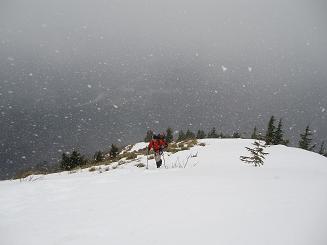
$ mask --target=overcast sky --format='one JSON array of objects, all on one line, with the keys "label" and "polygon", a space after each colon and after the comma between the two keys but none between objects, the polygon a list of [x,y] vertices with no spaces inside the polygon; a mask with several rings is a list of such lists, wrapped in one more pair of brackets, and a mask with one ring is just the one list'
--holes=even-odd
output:
[{"label": "overcast sky", "polygon": [[317,142],[326,138],[327,46],[327,1],[291,0],[216,1],[128,0],[69,0],[0,0],[0,108],[1,144],[0,159],[6,166],[29,165],[42,160],[54,161],[61,153],[75,147],[90,152],[99,149],[104,149],[111,143],[126,143],[139,139],[149,127],[159,131],[170,125],[176,129],[189,127],[194,130],[200,127],[209,128],[214,126],[225,131],[248,131],[256,124],[263,128],[271,114],[282,117],[287,125],[286,132],[294,138],[308,123],[317,131]]}]

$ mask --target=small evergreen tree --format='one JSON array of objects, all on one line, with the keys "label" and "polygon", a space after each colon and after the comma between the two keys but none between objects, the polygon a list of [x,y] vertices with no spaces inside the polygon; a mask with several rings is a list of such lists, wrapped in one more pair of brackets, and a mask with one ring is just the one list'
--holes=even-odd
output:
[{"label": "small evergreen tree", "polygon": [[266,144],[267,145],[271,145],[273,142],[275,130],[275,124],[274,126],[275,120],[274,116],[271,116],[270,120],[269,121],[267,130],[265,138]]},{"label": "small evergreen tree", "polygon": [[62,153],[62,158],[60,162],[60,168],[63,170],[69,170],[71,167],[69,155],[65,153]]},{"label": "small evergreen tree", "polygon": [[264,150],[266,146],[259,141],[256,140],[253,144],[254,146],[254,148],[246,147],[246,149],[250,152],[250,156],[242,156],[240,157],[241,161],[251,164],[253,164],[256,168],[257,166],[261,166],[264,164],[265,156],[266,155],[268,155],[268,153],[264,152]]},{"label": "small evergreen tree", "polygon": [[239,132],[234,132],[232,137],[235,138],[241,138],[241,136]]},{"label": "small evergreen tree", "polygon": [[77,167],[80,167],[86,164],[87,163],[87,159],[86,159],[77,151],[75,150],[70,154],[63,153],[62,155],[62,159],[60,163],[60,168],[63,170],[69,170],[73,169]]},{"label": "small evergreen tree", "polygon": [[100,162],[104,160],[104,155],[102,151],[97,151],[96,153],[95,151],[94,158],[95,162]]},{"label": "small evergreen tree", "polygon": [[177,141],[180,142],[178,141],[182,141],[186,139],[186,136],[184,132],[182,131],[184,130],[180,130],[179,132]]},{"label": "small evergreen tree", "polygon": [[283,138],[282,121],[282,119],[280,119],[276,130],[275,131],[273,135],[272,144],[276,145],[281,144],[283,144],[285,142]]},{"label": "small evergreen tree", "polygon": [[173,140],[173,130],[169,127],[166,131],[166,139],[167,143],[171,143]]},{"label": "small evergreen tree", "polygon": [[216,130],[214,126],[212,129],[208,134],[207,138],[218,138],[218,133],[217,135]]},{"label": "small evergreen tree", "polygon": [[321,155],[325,156],[327,154],[325,148],[325,143],[323,140],[320,146],[318,154],[319,153]]},{"label": "small evergreen tree", "polygon": [[152,130],[148,130],[146,133],[146,137],[144,138],[144,142],[150,142],[152,140],[153,136],[153,131]]},{"label": "small evergreen tree", "polygon": [[197,133],[196,138],[199,139],[204,139],[206,136],[205,132],[202,130],[198,130]]},{"label": "small evergreen tree", "polygon": [[312,138],[310,137],[313,135],[308,125],[306,128],[304,133],[302,134],[300,134],[299,147],[306,150],[311,151],[314,149],[316,145],[311,145]]},{"label": "small evergreen tree", "polygon": [[252,133],[251,138],[252,139],[258,139],[257,131],[257,127],[255,126]]},{"label": "small evergreen tree", "polygon": [[111,148],[109,153],[111,158],[116,158],[117,154],[118,156],[119,151],[118,147],[114,144],[112,144]]},{"label": "small evergreen tree", "polygon": [[196,138],[194,133],[188,129],[185,135],[185,139],[188,139],[186,140],[191,139],[195,139]]},{"label": "small evergreen tree", "polygon": [[71,162],[74,167],[82,166],[82,165],[86,164],[86,159],[84,159],[84,157],[76,150],[74,150],[71,155],[70,158],[71,158]]}]

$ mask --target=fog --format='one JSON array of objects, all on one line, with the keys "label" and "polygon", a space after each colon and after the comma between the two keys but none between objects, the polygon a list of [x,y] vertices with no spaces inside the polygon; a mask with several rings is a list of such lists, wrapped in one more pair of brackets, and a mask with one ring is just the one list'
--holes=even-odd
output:
[{"label": "fog", "polygon": [[0,0],[0,178],[10,177],[16,170],[45,161],[56,163],[63,152],[70,151],[74,148],[85,154],[91,154],[100,149],[105,151],[113,143],[122,145],[142,140],[147,129],[162,131],[169,126],[176,130],[189,128],[194,131],[200,128],[206,130],[216,126],[218,131],[229,133],[237,131],[250,134],[255,125],[263,132],[271,115],[283,119],[285,132],[293,145],[297,145],[298,137],[308,123],[315,133],[314,140],[318,145],[322,140],[327,140],[327,96],[327,5],[325,1],[275,0],[199,1],[143,0],[137,1],[91,0],[56,0]]}]

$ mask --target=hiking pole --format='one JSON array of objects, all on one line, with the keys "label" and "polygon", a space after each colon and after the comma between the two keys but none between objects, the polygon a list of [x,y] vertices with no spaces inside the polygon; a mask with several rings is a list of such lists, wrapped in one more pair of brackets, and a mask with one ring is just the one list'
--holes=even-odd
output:
[{"label": "hiking pole", "polygon": [[164,164],[164,166],[167,170],[166,162],[165,164],[164,152],[162,153]]},{"label": "hiking pole", "polygon": [[147,152],[147,162],[146,169],[148,169],[148,159],[149,149]]}]

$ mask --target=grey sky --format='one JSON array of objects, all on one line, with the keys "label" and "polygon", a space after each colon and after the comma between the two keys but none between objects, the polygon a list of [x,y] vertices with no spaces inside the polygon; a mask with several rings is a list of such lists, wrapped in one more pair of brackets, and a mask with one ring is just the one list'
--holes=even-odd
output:
[{"label": "grey sky", "polygon": [[296,144],[296,135],[309,123],[319,134],[317,141],[325,140],[327,131],[326,115],[327,101],[327,7],[325,1],[294,0],[214,1],[131,0],[127,1],[99,0],[28,0],[0,0],[0,112],[1,119],[0,162],[5,162],[6,166],[29,165],[42,160],[54,160],[61,152],[77,147],[90,153],[98,149],[104,149],[113,142],[124,143],[140,139],[148,127],[158,130],[170,126],[176,129],[189,127],[195,130],[200,127],[207,129],[214,126],[225,131],[249,131],[255,124],[264,127],[271,113],[284,119],[287,132]]}]

